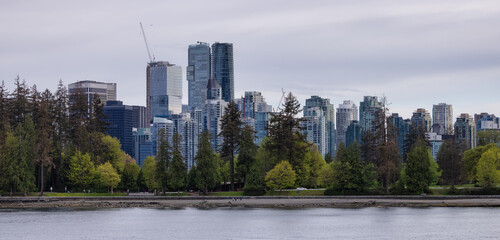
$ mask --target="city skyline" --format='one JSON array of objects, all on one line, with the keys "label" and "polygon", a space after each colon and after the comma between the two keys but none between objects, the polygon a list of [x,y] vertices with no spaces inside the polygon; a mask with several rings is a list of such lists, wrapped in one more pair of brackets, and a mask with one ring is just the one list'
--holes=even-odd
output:
[{"label": "city skyline", "polygon": [[500,103],[496,97],[500,84],[500,46],[494,42],[500,35],[500,6],[493,1],[471,2],[466,1],[402,3],[391,1],[346,3],[323,1],[311,3],[280,1],[262,5],[251,3],[231,4],[225,1],[210,3],[157,2],[146,5],[142,3],[120,3],[117,9],[117,2],[87,2],[81,5],[56,1],[48,3],[6,1],[0,11],[4,20],[0,23],[5,37],[0,40],[3,56],[0,60],[0,81],[4,81],[9,90],[13,90],[13,79],[18,75],[30,85],[35,84],[41,89],[55,89],[60,78],[67,84],[81,80],[117,83],[117,99],[128,105],[145,105],[147,55],[138,22],[143,22],[148,40],[157,61],[167,61],[182,67],[183,103],[188,103],[186,72],[188,46],[198,41],[234,43],[234,75],[235,97],[243,96],[245,91],[259,91],[275,109],[281,97],[281,88],[296,95],[303,107],[307,98],[314,95],[330,99],[335,108],[345,100],[352,100],[357,104],[366,96],[387,96],[391,112],[396,112],[408,119],[419,107],[431,112],[433,105],[444,102],[453,105],[453,119],[462,113],[477,114],[483,112],[499,115]]}]

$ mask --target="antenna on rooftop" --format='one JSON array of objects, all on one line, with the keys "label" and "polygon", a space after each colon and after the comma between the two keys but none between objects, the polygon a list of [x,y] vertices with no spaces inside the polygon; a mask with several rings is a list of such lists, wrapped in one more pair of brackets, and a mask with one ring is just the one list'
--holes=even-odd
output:
[{"label": "antenna on rooftop", "polygon": [[154,62],[155,60],[154,53],[152,56],[150,49],[149,50],[149,45],[144,31],[142,23],[140,21],[140,25],[142,32],[142,33],[145,43],[150,62]]}]

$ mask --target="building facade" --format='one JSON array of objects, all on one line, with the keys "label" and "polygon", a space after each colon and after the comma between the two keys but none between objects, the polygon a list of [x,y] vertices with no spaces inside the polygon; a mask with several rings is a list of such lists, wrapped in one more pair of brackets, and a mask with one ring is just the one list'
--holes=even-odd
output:
[{"label": "building facade", "polygon": [[74,83],[68,84],[69,101],[71,105],[75,102],[74,95],[77,91],[79,89],[85,96],[87,104],[89,107],[89,113],[91,113],[92,109],[91,107],[93,102],[94,96],[98,96],[102,103],[106,104],[106,101],[113,101],[117,99],[117,87],[116,83],[107,83],[88,80],[79,81]]},{"label": "building facade", "polygon": [[210,79],[207,85],[207,99],[205,104],[204,113],[204,129],[210,133],[211,137],[211,144],[214,151],[217,151],[223,140],[222,136],[218,136],[221,131],[221,119],[225,112],[225,109],[229,104],[221,98],[221,94],[222,90],[221,87],[215,79]]},{"label": "building facade", "polygon": [[303,128],[302,132],[306,137],[307,141],[313,143],[317,146],[320,153],[324,156],[328,153],[327,151],[326,128],[326,118],[323,113],[322,109],[319,107],[310,107],[308,108],[304,107],[304,121],[301,123]]},{"label": "building facade", "polygon": [[188,65],[186,69],[186,72],[188,84],[188,104],[191,109],[203,107],[207,98],[206,93],[207,95],[206,87],[209,80],[211,76],[211,51],[210,46],[206,43],[202,42],[198,42],[198,44],[193,45],[189,45],[188,52]]},{"label": "building facade", "polygon": [[[324,121],[323,123],[313,123],[319,126],[324,126],[324,129],[320,130],[324,132],[324,146],[319,146],[319,142],[317,143],[315,142],[320,150],[324,148],[323,157],[329,152],[333,157],[335,154],[335,126],[334,113],[335,115],[334,105],[330,103],[330,99],[326,98],[322,98],[318,96],[312,96],[306,100],[304,107],[304,117],[310,116],[315,118],[319,121]],[[314,110],[309,114],[305,114],[310,109]],[[318,110],[317,114],[319,115],[316,117],[312,115]],[[324,117],[324,120],[319,117]]]},{"label": "building facade", "polygon": [[453,130],[453,110],[452,105],[444,103],[440,103],[436,105],[433,105],[432,116],[432,130],[439,135],[444,135],[444,134],[448,135],[452,134]]},{"label": "building facade", "polygon": [[428,111],[422,108],[418,108],[413,114],[411,120],[412,126],[415,127],[421,127],[423,128],[425,132],[431,132],[432,124],[432,119]]},{"label": "building facade", "polygon": [[352,121],[358,121],[358,108],[354,103],[354,102],[350,100],[346,100],[342,103],[344,104],[339,104],[339,107],[337,108],[336,121],[336,144],[337,146],[341,143],[347,144],[346,139],[346,135],[347,129]]},{"label": "building facade", "polygon": [[216,80],[220,84],[222,92],[222,100],[227,102],[231,102],[234,98],[234,71],[233,48],[233,43],[221,43],[217,42],[212,45],[212,64],[211,62],[212,70],[212,78]]},{"label": "building facade", "polygon": [[147,156],[156,156],[153,152],[152,132],[150,128],[133,128],[132,131],[134,142],[134,154],[133,156],[138,166],[142,167],[142,165]]},{"label": "building facade", "polygon": [[382,103],[378,101],[378,97],[374,96],[364,96],[364,98],[363,102],[360,102],[359,113],[359,124],[361,128],[362,133],[366,131],[370,131],[375,132],[373,122],[376,118],[376,115],[378,111],[382,109]]},{"label": "building facade", "polygon": [[458,143],[463,144],[469,149],[475,148],[477,145],[476,129],[476,125],[473,118],[470,118],[469,114],[465,114],[463,113],[458,117],[456,118],[455,127],[455,134]]},{"label": "building facade", "polygon": [[353,143],[356,142],[359,144],[361,144],[361,140],[362,130],[361,126],[358,121],[354,120],[353,120],[348,127],[346,133],[346,141],[345,145],[348,146]]},{"label": "building facade", "polygon": [[182,68],[168,62],[152,62],[148,63],[147,72],[147,119],[150,123],[154,117],[161,116],[167,116],[171,114],[178,114],[182,112]]}]

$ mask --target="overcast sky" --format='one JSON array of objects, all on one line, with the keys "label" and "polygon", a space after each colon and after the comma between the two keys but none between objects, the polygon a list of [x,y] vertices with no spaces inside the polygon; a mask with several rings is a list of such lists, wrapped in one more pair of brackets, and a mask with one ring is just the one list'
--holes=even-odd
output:
[{"label": "overcast sky", "polygon": [[345,100],[354,100],[358,105],[364,95],[387,96],[390,110],[407,117],[418,108],[432,109],[433,104],[445,102],[453,105],[454,114],[487,112],[500,115],[500,4],[499,0],[485,1],[405,1],[401,0],[379,1],[289,1],[236,1],[31,1],[0,1],[0,81],[4,80],[10,91],[13,87],[13,79],[18,75],[30,85],[36,84],[40,90],[47,88],[54,91],[60,78],[67,84],[84,79],[118,83],[118,99],[129,105],[146,105],[146,66],[148,58],[139,23],[143,23],[150,46],[157,60],[167,61],[183,67],[183,102],[187,104],[187,85],[185,74],[188,45],[201,41],[212,43],[216,41],[234,43],[235,96],[240,96],[246,91],[260,91],[274,108],[279,103],[282,88],[298,96],[302,105],[311,94],[329,98],[336,107]]}]

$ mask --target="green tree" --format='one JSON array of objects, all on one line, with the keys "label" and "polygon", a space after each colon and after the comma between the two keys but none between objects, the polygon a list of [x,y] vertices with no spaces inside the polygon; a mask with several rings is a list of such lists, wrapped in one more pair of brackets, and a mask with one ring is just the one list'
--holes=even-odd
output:
[{"label": "green tree", "polygon": [[333,177],[333,186],[344,194],[345,194],[346,190],[350,191],[359,192],[364,191],[365,185],[363,175],[363,165],[361,162],[361,154],[358,148],[357,144],[351,144],[347,150],[344,144],[340,144],[338,149],[336,158],[332,164],[334,174]]},{"label": "green tree", "polygon": [[107,116],[104,113],[104,104],[101,100],[99,96],[97,94],[93,95],[92,104],[92,113],[89,120],[89,132],[93,132],[103,133],[107,130],[107,126],[109,126],[109,124],[106,120]]},{"label": "green tree", "polygon": [[70,99],[72,99],[72,103],[69,108],[69,134],[71,142],[75,146],[78,151],[85,152],[90,152],[95,146],[90,146],[90,135],[88,127],[89,123],[89,108],[86,97],[84,93],[82,88],[76,88],[74,92],[71,94]]},{"label": "green tree", "polygon": [[110,188],[110,193],[113,194],[113,189],[117,187],[120,181],[120,177],[113,166],[109,162],[105,162],[107,163],[100,165],[97,169],[98,174],[100,178],[99,177],[100,184]]},{"label": "green tree", "polygon": [[141,170],[139,166],[134,162],[127,162],[124,167],[123,172],[121,176],[121,180],[120,185],[122,189],[127,190],[137,189],[138,185],[138,178]]},{"label": "green tree", "polygon": [[197,178],[197,169],[194,165],[189,171],[187,178],[187,189],[190,190],[196,190],[198,189]]},{"label": "green tree", "polygon": [[210,134],[205,130],[201,133],[198,151],[195,157],[197,172],[197,180],[198,188],[202,190],[204,194],[208,194],[208,189],[216,186],[218,177],[217,174],[217,157],[211,146],[209,139],[210,139]]},{"label": "green tree", "polygon": [[20,172],[21,174],[19,161],[21,161],[19,154],[20,144],[19,138],[14,135],[11,131],[8,131],[6,135],[5,145],[1,146],[1,151],[0,155],[1,159],[1,182],[4,187],[10,190],[11,197],[17,189],[21,181]]},{"label": "green tree", "polygon": [[243,194],[247,196],[249,195],[251,196],[255,196],[264,195],[265,193],[265,186],[264,177],[261,171],[255,163],[250,169],[247,180],[243,189]]},{"label": "green tree", "polygon": [[480,146],[473,149],[466,150],[463,155],[462,162],[462,163],[464,170],[464,176],[468,181],[473,182],[477,181],[477,165],[483,153],[487,151],[492,148],[497,148],[496,144],[490,143],[492,144],[489,144],[484,146]]},{"label": "green tree", "polygon": [[379,182],[382,184],[387,194],[389,192],[390,186],[398,180],[400,176],[401,155],[399,149],[396,138],[397,131],[392,123],[392,121],[388,120],[387,113],[388,110],[385,106],[385,99],[383,99],[383,107],[376,112],[376,117],[374,123],[373,123],[376,129],[374,136],[376,144],[375,161],[373,163],[376,168]]},{"label": "green tree", "polygon": [[38,106],[38,112],[37,125],[35,151],[36,152],[35,161],[39,164],[40,172],[40,195],[43,196],[45,183],[44,176],[45,169],[53,166],[53,160],[52,156],[53,152],[53,147],[51,137],[53,132],[52,125],[51,127],[53,121],[51,117],[50,112],[49,105],[50,103],[47,98],[41,98],[40,103]]},{"label": "green tree", "polygon": [[11,119],[10,120],[10,124],[15,130],[16,126],[25,122],[25,118],[30,115],[30,111],[31,107],[28,99],[30,92],[30,90],[25,81],[21,81],[18,75],[15,80],[15,87],[13,92],[9,101],[9,110]]},{"label": "green tree", "polygon": [[436,161],[440,168],[442,172],[441,179],[441,184],[449,185],[453,188],[460,183],[460,179],[462,171],[462,151],[460,145],[456,142],[455,138],[445,140],[443,144],[440,148],[438,152]]},{"label": "green tree", "polygon": [[171,147],[168,142],[166,134],[165,129],[160,129],[159,134],[159,145],[156,160],[156,169],[155,176],[157,180],[161,187],[161,193],[164,194],[168,184],[168,171],[171,159],[171,152],[170,154]]},{"label": "green tree", "polygon": [[155,176],[156,170],[156,163],[157,163],[155,158],[151,156],[147,156],[142,165],[142,167],[141,171],[143,175],[147,189],[150,191],[158,187],[158,183]]},{"label": "green tree", "polygon": [[95,167],[88,153],[83,154],[79,151],[76,151],[73,156],[71,156],[69,169],[67,178],[72,184],[72,185],[81,189],[88,189],[93,182],[94,178]]},{"label": "green tree", "polygon": [[278,189],[279,190],[289,187],[294,187],[295,183],[296,175],[291,165],[288,161],[282,161],[266,174],[265,180],[266,182],[266,186],[272,190]]},{"label": "green tree", "polygon": [[[8,95],[9,95],[7,90],[3,81],[0,85],[0,151],[5,142],[7,135],[7,133],[10,127],[9,124],[9,117],[10,113],[8,107],[9,107],[8,102],[9,100]],[[0,152],[0,156],[1,158],[1,154]]]},{"label": "green tree", "polygon": [[483,146],[487,145],[491,143],[499,143],[500,141],[500,132],[499,132],[496,130],[486,130],[484,131],[479,131],[477,132],[478,138],[478,146]]},{"label": "green tree", "polygon": [[305,136],[300,133],[301,125],[303,118],[297,118],[296,116],[301,112],[299,103],[296,97],[289,93],[286,97],[281,110],[277,113],[273,113],[271,116],[268,128],[268,140],[264,146],[266,147],[269,152],[273,155],[275,160],[287,160],[295,169],[298,168],[308,148],[308,145],[302,143],[306,143]]},{"label": "green tree", "polygon": [[52,181],[56,189],[63,190],[66,185],[65,173],[68,171],[68,165],[65,161],[64,152],[69,150],[70,143],[69,140],[69,128],[70,130],[68,111],[68,92],[65,85],[63,83],[60,79],[54,98],[54,105],[51,109],[54,120],[53,124],[54,130],[52,139],[54,148],[53,159],[53,165],[51,170],[52,174]]},{"label": "green tree", "polygon": [[126,157],[126,153],[121,150],[121,144],[119,140],[115,137],[111,137],[111,136],[100,133],[95,133],[93,134],[100,137],[101,146],[99,146],[100,150],[96,157],[95,162],[99,164],[103,164],[109,161],[117,171],[123,171],[125,164]]},{"label": "green tree", "polygon": [[477,165],[477,178],[479,185],[486,189],[495,188],[500,182],[500,149],[496,147],[490,149],[483,153]]},{"label": "green tree", "polygon": [[181,137],[177,132],[173,137],[173,141],[172,160],[169,171],[170,173],[170,184],[173,189],[178,191],[178,195],[180,190],[185,188],[187,175],[186,166],[183,159],[181,152],[180,145]]},{"label": "green tree", "polygon": [[239,111],[235,102],[231,101],[226,108],[221,120],[221,131],[219,135],[223,137],[223,142],[221,148],[221,156],[225,161],[229,161],[230,165],[230,171],[231,191],[234,191],[235,174],[234,173],[235,164],[234,163],[235,153],[237,152],[240,145],[241,135],[241,128],[242,124],[241,117],[241,112]]},{"label": "green tree", "polygon": [[23,191],[25,196],[31,190],[35,188],[35,168],[34,164],[35,156],[35,151],[34,147],[36,142],[35,128],[31,116],[28,115],[25,119],[23,123],[19,124],[16,130],[16,133],[20,141],[19,157],[20,159],[19,165],[20,175],[20,182],[19,189]]},{"label": "green tree", "polygon": [[[312,144],[308,144],[308,149],[305,153],[303,160],[300,162],[299,166],[295,167],[296,175],[296,184],[303,187],[314,188],[319,184],[319,178],[322,167],[326,164],[323,158],[316,145]],[[308,143],[304,143],[302,144],[306,144]]]},{"label": "green tree", "polygon": [[418,194],[422,193],[427,192],[432,181],[432,178],[430,170],[430,161],[428,151],[424,141],[421,140],[416,143],[412,149],[408,152],[405,171],[407,178],[406,184],[407,188],[410,193]]},{"label": "green tree", "polygon": [[325,157],[324,159],[327,164],[331,163],[331,161],[332,163],[334,159],[333,157],[330,153],[329,151],[325,156]]},{"label": "green tree", "polygon": [[254,164],[256,160],[255,155],[256,157],[258,146],[254,144],[254,131],[250,126],[245,126],[242,131],[241,136],[241,140],[240,147],[237,159],[238,164],[237,169],[238,174],[242,177],[244,184],[247,180],[247,176],[249,173],[251,168]]}]

